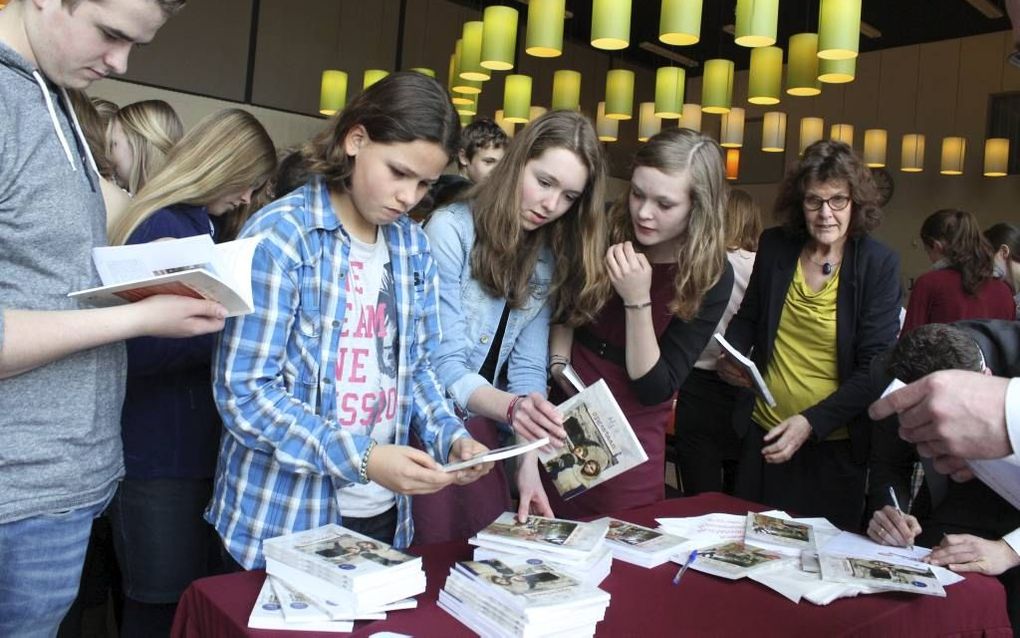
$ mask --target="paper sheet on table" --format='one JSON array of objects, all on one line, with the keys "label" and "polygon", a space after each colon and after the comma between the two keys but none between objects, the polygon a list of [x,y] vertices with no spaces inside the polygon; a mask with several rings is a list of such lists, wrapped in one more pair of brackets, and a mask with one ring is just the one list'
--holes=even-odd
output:
[{"label": "paper sheet on table", "polygon": [[739,515],[714,513],[693,517],[671,518],[657,518],[656,521],[664,531],[690,539],[685,549],[691,549],[704,547],[724,541],[742,541],[744,537],[744,530],[746,515]]},{"label": "paper sheet on table", "polygon": [[921,560],[931,553],[931,549],[917,546],[912,549],[884,545],[876,543],[867,537],[847,532],[842,532],[819,549],[819,553],[834,554],[844,556],[851,556],[911,566],[920,563],[930,567],[935,575],[943,586],[954,584],[963,580],[963,576],[945,568],[925,563]]}]

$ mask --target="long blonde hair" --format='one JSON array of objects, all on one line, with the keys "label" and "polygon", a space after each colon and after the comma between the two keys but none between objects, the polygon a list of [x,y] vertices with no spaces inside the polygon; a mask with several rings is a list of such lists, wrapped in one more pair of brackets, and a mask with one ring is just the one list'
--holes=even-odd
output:
[{"label": "long blonde hair", "polygon": [[[512,309],[523,306],[529,295],[529,282],[542,247],[547,245],[555,257],[555,268],[549,293],[553,300],[553,322],[579,325],[591,321],[609,294],[609,281],[603,274],[603,258],[608,245],[604,195],[607,178],[606,164],[600,143],[590,121],[583,115],[570,111],[554,111],[545,114],[527,126],[510,141],[504,157],[485,180],[470,193],[476,234],[471,254],[471,274],[487,292],[505,298]],[[522,174],[527,162],[556,147],[572,151],[588,171],[587,182],[581,195],[562,217],[531,232],[525,232],[521,227],[520,198]]]},{"label": "long blonde hair", "polygon": [[126,178],[126,183],[120,184],[133,194],[138,193],[150,177],[161,169],[170,150],[183,137],[183,126],[179,117],[171,105],[161,100],[145,100],[124,106],[111,119],[106,137],[107,143],[107,155],[112,158],[112,149],[111,130],[115,123],[120,125],[131,150],[133,159],[130,173]]},{"label": "long blonde hair", "polygon": [[[678,317],[688,321],[698,313],[704,296],[723,274],[726,261],[726,235],[725,214],[727,191],[721,149],[713,139],[688,129],[672,127],[654,136],[635,154],[633,166],[654,168],[668,174],[690,173],[690,209],[686,228],[677,247],[676,260],[675,295],[668,309]],[[630,241],[638,246],[629,209],[630,185],[616,203],[611,214],[611,243]]]},{"label": "long blonde hair", "polygon": [[[172,204],[185,204],[205,206],[226,195],[249,188],[262,189],[276,168],[276,153],[272,140],[260,122],[248,112],[238,109],[226,109],[206,117],[184,136],[172,150],[163,169],[152,177],[138,194],[111,233],[111,245],[123,245],[138,227],[155,212]],[[223,236],[227,239],[233,238],[251,211],[250,206],[230,214],[224,221]]]}]

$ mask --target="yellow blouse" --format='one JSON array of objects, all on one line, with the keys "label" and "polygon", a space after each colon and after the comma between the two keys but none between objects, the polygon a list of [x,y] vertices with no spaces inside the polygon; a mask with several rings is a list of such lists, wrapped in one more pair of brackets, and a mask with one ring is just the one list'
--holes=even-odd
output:
[{"label": "yellow blouse", "polygon": [[[770,407],[760,398],[756,400],[752,418],[766,430],[770,430],[787,418],[800,413],[833,393],[839,385],[838,376],[836,338],[836,311],[839,269],[817,293],[807,286],[799,259],[793,280],[788,290],[781,313],[771,359],[764,374],[764,379],[776,401],[776,407]],[[847,427],[840,427],[829,436],[827,440],[848,439]]]}]

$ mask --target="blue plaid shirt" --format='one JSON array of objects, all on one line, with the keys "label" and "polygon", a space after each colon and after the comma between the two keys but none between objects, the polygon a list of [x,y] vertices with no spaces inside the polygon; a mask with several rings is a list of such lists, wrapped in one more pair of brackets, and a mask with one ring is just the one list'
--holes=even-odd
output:
[{"label": "blue plaid shirt", "polygon": [[[241,237],[262,237],[252,262],[253,313],[228,320],[215,355],[213,389],[226,432],[222,438],[213,496],[205,517],[222,537],[232,557],[249,569],[264,567],[261,540],[283,534],[341,521],[335,490],[359,481],[359,465],[371,438],[348,434],[336,422],[335,370],[346,305],[345,279],[351,242],[331,204],[327,187],[316,177],[306,185],[261,210],[245,225]],[[406,217],[381,228],[390,253],[398,317],[398,358],[396,443],[407,444],[412,423],[431,456],[444,463],[452,442],[469,434],[451,410],[430,364],[430,353],[440,342],[437,272],[423,230]],[[406,548],[414,534],[409,497],[396,494],[398,520],[394,545]]]}]

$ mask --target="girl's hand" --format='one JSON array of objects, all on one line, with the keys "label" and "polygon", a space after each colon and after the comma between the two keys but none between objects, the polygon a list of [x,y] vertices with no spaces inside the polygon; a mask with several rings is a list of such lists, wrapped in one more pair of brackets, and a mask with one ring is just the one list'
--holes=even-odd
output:
[{"label": "girl's hand", "polygon": [[426,453],[408,446],[394,445],[377,445],[371,453],[366,470],[369,479],[394,492],[410,495],[433,493],[456,481],[456,472],[443,472],[437,462]]},{"label": "girl's hand", "polygon": [[553,447],[557,448],[562,446],[567,434],[562,426],[563,419],[558,409],[538,392],[534,392],[518,400],[512,411],[512,419],[510,424],[519,436],[530,441],[548,436]]},{"label": "girl's hand", "polygon": [[537,454],[534,450],[527,453],[522,457],[520,466],[517,475],[517,483],[519,494],[519,504],[517,516],[518,521],[525,522],[529,514],[550,517],[554,516],[546,493],[540,479]]},{"label": "girl's hand", "polygon": [[611,246],[607,251],[605,262],[612,285],[625,304],[630,305],[647,303],[650,299],[650,292],[652,277],[652,269],[645,255],[634,250],[632,243],[628,241]]},{"label": "girl's hand", "polygon": [[[450,448],[449,457],[451,462],[468,460],[489,451],[487,447],[471,437],[461,437],[454,441]],[[454,472],[455,482],[459,485],[465,485],[473,482],[488,473],[495,463],[488,462]]]}]

